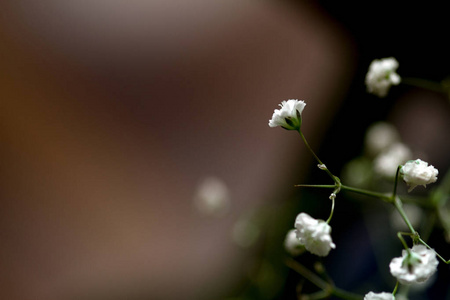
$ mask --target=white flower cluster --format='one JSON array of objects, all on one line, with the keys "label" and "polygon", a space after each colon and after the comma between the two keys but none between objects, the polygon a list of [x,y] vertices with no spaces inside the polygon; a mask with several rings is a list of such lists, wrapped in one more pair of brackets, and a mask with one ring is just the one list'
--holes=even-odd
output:
[{"label": "white flower cluster", "polygon": [[278,109],[275,109],[271,119],[268,123],[270,127],[275,127],[279,126],[285,129],[290,130],[298,130],[301,125],[301,114],[306,104],[303,100],[291,99],[283,102],[278,105],[282,108]]},{"label": "white flower cluster", "polygon": [[333,242],[330,234],[331,232],[331,227],[324,221],[315,219],[305,213],[300,213],[297,217],[295,222],[296,234],[300,244],[305,246],[306,250],[316,255],[321,256],[327,256],[332,248],[334,249],[336,246]]},{"label": "white flower cluster", "polygon": [[380,293],[369,292],[369,293],[365,295],[364,300],[395,300],[395,298],[392,293],[388,293],[384,292]]},{"label": "white flower cluster", "polygon": [[422,184],[425,188],[427,184],[436,182],[438,173],[439,173],[437,169],[425,162],[419,159],[415,159],[417,160],[412,160],[405,163],[402,167],[400,171],[403,176],[404,181],[410,186],[409,191],[412,191],[415,187]]},{"label": "white flower cluster", "polygon": [[399,75],[395,72],[398,67],[398,63],[396,59],[392,57],[388,58],[380,59],[375,60],[370,64],[368,72],[366,76],[365,81],[367,87],[367,91],[380,97],[385,97],[390,89],[391,85],[398,85],[401,80]]},{"label": "white flower cluster", "polygon": [[402,251],[402,257],[393,258],[389,266],[391,274],[402,284],[423,283],[436,272],[438,263],[435,252],[427,248],[423,245],[415,245],[410,249]]}]

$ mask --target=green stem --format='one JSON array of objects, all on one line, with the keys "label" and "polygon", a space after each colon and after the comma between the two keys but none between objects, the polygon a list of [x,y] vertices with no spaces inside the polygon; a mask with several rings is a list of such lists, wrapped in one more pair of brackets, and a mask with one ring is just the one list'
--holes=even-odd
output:
[{"label": "green stem", "polygon": [[380,193],[362,189],[350,187],[349,186],[341,185],[341,188],[344,190],[350,191],[356,193],[368,196],[379,198],[387,202],[392,202],[392,201],[391,197],[385,194]]},{"label": "green stem", "polygon": [[[325,299],[330,297],[330,293],[329,291],[321,290],[319,291],[314,293],[308,294],[307,293],[306,298],[308,300],[314,300]],[[302,297],[306,295],[301,295],[302,296],[298,299],[304,299],[304,297]]]},{"label": "green stem", "polygon": [[436,256],[438,256],[444,263],[449,264],[450,264],[450,259],[448,260],[446,260],[433,249],[423,240],[419,237],[419,242],[426,246],[429,249],[435,252]]},{"label": "green stem", "polygon": [[342,299],[353,300],[361,300],[364,298],[359,295],[351,293],[336,287],[328,283],[320,277],[290,257],[285,260],[285,264],[291,269],[295,271],[312,283],[324,291],[326,291],[329,295],[333,295]]},{"label": "green stem", "polygon": [[399,281],[397,281],[393,291],[392,294],[394,297],[396,293],[399,285]]},{"label": "green stem", "polygon": [[327,224],[329,224],[332,218],[334,212],[335,202],[335,197],[333,197],[331,198],[332,204],[332,206],[331,211],[329,217],[326,221]]},{"label": "green stem", "polygon": [[405,240],[403,239],[403,235],[413,236],[412,234],[403,232],[398,232],[397,235],[398,239],[399,238],[405,249],[406,250],[409,252],[410,252],[410,248],[407,244]]},{"label": "green stem", "polygon": [[316,185],[302,184],[293,185],[296,187],[304,187],[321,188],[335,188],[335,185]]},{"label": "green stem", "polygon": [[400,171],[402,167],[402,165],[399,165],[397,168],[394,184],[394,187],[392,196],[392,200],[394,200],[396,197],[398,181]]},{"label": "green stem", "polygon": [[442,84],[432,81],[424,79],[418,78],[402,78],[400,83],[405,84],[411,86],[422,88],[441,93],[445,93],[445,89],[443,88]]},{"label": "green stem", "polygon": [[306,146],[316,160],[319,164],[320,165],[325,167],[320,169],[324,170],[329,176],[330,176],[335,183],[337,183],[336,176],[335,176],[327,169],[323,163],[315,153],[307,141],[301,130],[299,129],[298,131],[300,135]]},{"label": "green stem", "polygon": [[394,187],[393,192],[391,198],[391,203],[393,203],[399,213],[412,233],[412,234],[416,235],[417,233],[413,227],[406,214],[403,209],[403,205],[400,199],[396,196],[397,192],[397,188],[399,175],[402,165],[399,165],[397,168],[394,184]]},{"label": "green stem", "polygon": [[285,264],[291,269],[295,271],[301,275],[309,281],[318,287],[323,290],[328,290],[330,286],[329,284],[317,275],[293,259],[292,258],[288,258],[285,260]]},{"label": "green stem", "polygon": [[357,294],[351,293],[336,287],[334,287],[334,289],[332,291],[332,295],[333,295],[342,299],[353,300],[362,300],[363,298],[363,296]]},{"label": "green stem", "polygon": [[[373,197],[380,198],[385,201],[388,202],[393,202],[390,196],[380,193],[367,190],[363,189],[356,188],[344,185],[341,184],[340,187],[341,189],[360,194]],[[316,185],[302,184],[293,185],[296,187],[302,187],[321,188],[336,188],[336,185]]]},{"label": "green stem", "polygon": [[412,234],[416,235],[417,233],[413,227],[406,214],[403,209],[401,200],[400,200],[397,196],[393,202],[393,203],[395,207],[400,214],[403,219],[410,230]]}]

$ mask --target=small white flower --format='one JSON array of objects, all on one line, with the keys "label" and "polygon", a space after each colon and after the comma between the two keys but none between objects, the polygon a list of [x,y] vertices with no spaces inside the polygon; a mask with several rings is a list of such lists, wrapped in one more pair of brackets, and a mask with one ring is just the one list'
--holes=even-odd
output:
[{"label": "small white flower", "polygon": [[279,126],[286,129],[291,130],[298,130],[301,125],[301,114],[306,104],[303,100],[289,99],[291,100],[283,101],[279,105],[282,109],[275,109],[272,118],[268,123],[270,127],[275,127]]},{"label": "small white flower", "polygon": [[285,250],[293,256],[296,256],[300,254],[304,248],[300,241],[297,237],[295,230],[296,229],[292,229],[287,232],[284,242],[284,244]]},{"label": "small white flower", "polygon": [[327,256],[330,250],[336,246],[332,241],[331,234],[331,227],[324,221],[315,219],[305,213],[300,213],[297,217],[295,222],[296,234],[301,244],[305,246],[306,250],[316,255],[321,256]]},{"label": "small white flower", "polygon": [[412,191],[415,187],[422,184],[425,188],[427,184],[436,182],[438,173],[439,173],[437,169],[425,162],[419,159],[415,159],[417,160],[412,160],[405,163],[400,170],[404,180],[410,187],[408,191]]},{"label": "small white flower", "polygon": [[374,161],[374,171],[378,174],[386,178],[395,178],[396,173],[398,166],[403,164],[407,161],[412,158],[412,151],[405,145],[401,143],[395,143],[388,148],[377,156]]},{"label": "small white flower", "polygon": [[402,284],[423,283],[436,272],[438,263],[435,252],[427,248],[423,245],[416,245],[408,251],[403,249],[402,253],[402,257],[393,258],[389,266],[391,274]]},{"label": "small white flower", "polygon": [[364,300],[395,300],[395,298],[392,293],[389,293],[385,292],[379,293],[369,292],[369,293],[365,295]]},{"label": "small white flower", "polygon": [[216,177],[207,177],[200,183],[197,189],[196,193],[194,197],[194,203],[198,211],[206,215],[214,216],[218,216],[223,215],[229,210],[230,204],[230,195],[229,190],[226,184],[220,179]]},{"label": "small white flower", "polygon": [[395,72],[398,67],[398,63],[396,59],[392,57],[388,58],[376,59],[370,64],[368,72],[366,76],[365,81],[367,87],[367,91],[380,97],[385,97],[390,89],[391,85],[398,85],[400,82],[400,76]]}]

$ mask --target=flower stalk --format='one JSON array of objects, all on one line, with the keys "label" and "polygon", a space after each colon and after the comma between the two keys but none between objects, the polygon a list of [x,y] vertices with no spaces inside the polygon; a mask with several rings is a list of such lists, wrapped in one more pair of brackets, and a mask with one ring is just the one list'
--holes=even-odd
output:
[{"label": "flower stalk", "polygon": [[[270,127],[281,127],[288,130],[294,130],[298,132],[305,145],[318,164],[318,168],[326,172],[334,184],[319,185],[303,184],[297,184],[296,187],[326,188],[334,189],[329,198],[332,202],[330,215],[326,221],[317,220],[302,212],[296,217],[295,226],[294,247],[298,243],[311,253],[320,256],[327,256],[330,250],[336,247],[331,238],[331,229],[329,225],[334,213],[336,195],[342,190],[376,198],[393,205],[407,226],[410,232],[398,232],[397,235],[404,248],[401,257],[394,258],[389,265],[392,275],[398,279],[392,293],[378,293],[370,292],[364,296],[364,300],[373,300],[377,299],[390,300],[395,299],[395,295],[400,284],[423,283],[436,272],[438,262],[437,257],[445,263],[450,265],[450,260],[446,260],[427,244],[415,229],[404,210],[402,200],[396,195],[400,176],[409,187],[408,193],[418,186],[426,186],[437,181],[438,170],[420,159],[410,160],[401,165],[407,158],[401,159],[403,161],[393,162],[389,161],[389,169],[391,175],[396,167],[392,193],[387,194],[349,186],[342,184],[340,178],[334,175],[320,159],[309,144],[301,129],[302,121],[301,113],[306,105],[303,100],[291,100],[283,101],[279,109],[275,110],[272,118],[269,122]],[[399,65],[393,57],[374,61],[370,67],[366,80],[368,91],[380,97],[385,97],[391,85],[396,85],[400,83],[400,76],[394,72]],[[308,295],[303,295],[309,299],[321,299],[332,295],[344,299],[361,299],[362,297],[336,288],[331,281],[327,282],[319,276],[292,259],[287,259],[286,265],[300,274],[323,291]],[[440,219],[444,219],[439,213],[443,203],[442,190],[438,190],[432,195],[430,206],[435,208]],[[410,249],[403,236],[411,236],[413,245]],[[411,84],[410,79],[402,79],[403,83]],[[424,86],[427,82],[418,82]],[[292,236],[292,229],[289,235]]]},{"label": "flower stalk", "polygon": [[285,261],[286,266],[293,270],[318,287],[325,292],[326,297],[334,296],[338,297],[342,299],[351,300],[362,300],[363,296],[357,294],[351,293],[342,289],[338,288],[332,284],[328,283],[316,274],[295,260],[291,258],[287,258]]}]

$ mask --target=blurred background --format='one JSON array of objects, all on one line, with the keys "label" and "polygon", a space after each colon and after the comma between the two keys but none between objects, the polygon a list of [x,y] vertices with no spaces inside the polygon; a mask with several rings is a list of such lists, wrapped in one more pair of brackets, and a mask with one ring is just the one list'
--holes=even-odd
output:
[{"label": "blurred background", "polygon": [[[302,99],[308,102],[303,115],[303,131],[314,149],[331,170],[338,174],[347,161],[361,154],[365,129],[375,121],[388,120],[396,125],[404,141],[442,171],[449,167],[449,101],[439,94],[405,86],[397,87],[383,100],[365,93],[364,76],[372,59],[393,56],[400,62],[399,74],[439,81],[449,75],[448,21],[440,1],[418,6],[394,4],[384,1],[344,4],[331,1],[254,1],[158,0],[104,1],[7,0],[0,3],[0,77],[1,131],[0,267],[0,294],[2,299],[222,299],[241,296],[253,299],[294,299],[297,280],[282,263],[284,234],[300,211],[306,211],[318,218],[326,218],[330,208],[326,193],[293,188],[298,183],[322,183],[326,180],[296,134],[266,125],[281,100]],[[340,274],[337,284],[359,293],[375,289],[362,283],[360,274],[372,275],[379,272],[361,213],[366,202],[348,200],[337,204],[333,228],[338,249],[327,258],[331,275]],[[217,178],[225,203],[216,210],[199,209],[198,202],[205,178]],[[436,287],[440,299],[448,299],[448,266]],[[392,289],[394,282],[375,278],[372,282],[381,289]],[[347,273],[348,255],[362,259],[352,272]],[[392,253],[400,253],[401,246],[394,237]],[[450,257],[446,243],[440,249],[444,257]]]}]

